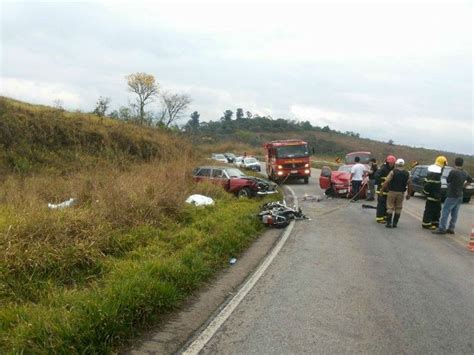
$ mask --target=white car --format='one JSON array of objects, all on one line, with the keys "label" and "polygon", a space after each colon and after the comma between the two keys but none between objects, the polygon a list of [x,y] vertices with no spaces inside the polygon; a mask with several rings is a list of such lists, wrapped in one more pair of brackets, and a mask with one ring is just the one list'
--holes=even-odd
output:
[{"label": "white car", "polygon": [[244,157],[243,156],[239,156],[235,158],[233,164],[237,166],[237,167],[241,167],[241,163]]},{"label": "white car", "polygon": [[256,158],[252,157],[246,157],[241,161],[240,165],[242,168],[251,170],[256,171],[261,171],[261,167],[260,163]]},{"label": "white car", "polygon": [[212,157],[212,159],[216,161],[221,162],[227,163],[228,162],[227,159],[224,155],[225,154],[213,154]]}]

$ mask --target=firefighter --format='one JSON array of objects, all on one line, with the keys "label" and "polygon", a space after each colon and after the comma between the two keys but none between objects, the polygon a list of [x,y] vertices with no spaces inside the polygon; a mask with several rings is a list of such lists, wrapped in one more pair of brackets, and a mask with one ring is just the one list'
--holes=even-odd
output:
[{"label": "firefighter", "polygon": [[405,161],[402,159],[397,159],[394,169],[388,175],[382,187],[383,192],[388,190],[387,205],[386,228],[396,228],[401,214],[405,192],[408,188],[408,192],[405,199],[409,200],[412,192],[412,185],[409,172],[404,169]]},{"label": "firefighter", "polygon": [[379,168],[375,174],[375,182],[377,186],[376,192],[377,194],[377,198],[376,223],[386,224],[386,208],[387,198],[388,192],[382,190],[382,186],[386,179],[388,175],[393,169],[396,161],[396,157],[392,155],[386,156],[385,163]]},{"label": "firefighter", "polygon": [[447,165],[447,158],[444,156],[438,156],[436,159],[434,164],[428,167],[428,173],[425,179],[423,193],[426,197],[426,202],[423,217],[422,228],[435,230],[438,226],[439,222],[441,207],[441,178],[444,167]]}]

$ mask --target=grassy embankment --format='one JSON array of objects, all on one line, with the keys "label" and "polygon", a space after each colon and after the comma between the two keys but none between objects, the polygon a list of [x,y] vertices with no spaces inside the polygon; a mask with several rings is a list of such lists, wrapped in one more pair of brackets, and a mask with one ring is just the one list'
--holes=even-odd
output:
[{"label": "grassy embankment", "polygon": [[[148,129],[82,114],[63,112],[51,108],[29,105],[0,97],[0,353],[107,353],[134,335],[140,328],[175,308],[205,280],[227,264],[230,257],[237,256],[258,234],[262,227],[254,217],[262,201],[252,200],[238,200],[212,185],[192,183],[189,174],[198,159],[189,143],[179,137],[163,131]],[[183,201],[191,193],[203,193],[216,199],[216,206],[204,208],[187,207]],[[77,206],[61,210],[47,209],[47,202],[57,203],[70,197],[78,198]]]}]

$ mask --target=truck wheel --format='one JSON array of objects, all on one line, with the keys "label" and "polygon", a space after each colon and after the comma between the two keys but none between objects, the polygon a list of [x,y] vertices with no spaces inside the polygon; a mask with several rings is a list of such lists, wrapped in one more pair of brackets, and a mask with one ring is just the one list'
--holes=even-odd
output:
[{"label": "truck wheel", "polygon": [[464,197],[463,199],[463,203],[469,203],[471,199],[470,195],[469,197]]},{"label": "truck wheel", "polygon": [[304,184],[308,184],[309,180],[309,177],[304,177]]},{"label": "truck wheel", "polygon": [[249,188],[245,187],[238,191],[237,196],[239,198],[250,198],[251,196],[251,192]]}]

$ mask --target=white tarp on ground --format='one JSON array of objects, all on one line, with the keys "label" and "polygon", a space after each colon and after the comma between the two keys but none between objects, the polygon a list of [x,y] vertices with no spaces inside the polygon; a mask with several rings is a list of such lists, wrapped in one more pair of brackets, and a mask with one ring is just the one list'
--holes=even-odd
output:
[{"label": "white tarp on ground", "polygon": [[195,194],[188,197],[185,202],[191,204],[195,204],[193,205],[199,206],[214,205],[214,201],[212,198],[205,196],[197,194]]},{"label": "white tarp on ground", "polygon": [[53,209],[60,209],[73,206],[76,202],[76,199],[74,198],[70,198],[70,199],[58,204],[54,204],[48,203],[48,208]]}]

